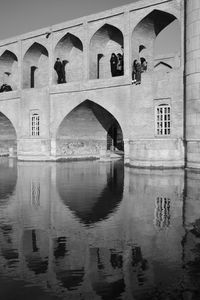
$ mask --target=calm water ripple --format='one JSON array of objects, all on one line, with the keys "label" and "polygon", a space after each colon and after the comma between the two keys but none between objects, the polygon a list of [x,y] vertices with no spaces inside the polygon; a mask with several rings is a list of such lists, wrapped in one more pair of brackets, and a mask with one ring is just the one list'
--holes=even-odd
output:
[{"label": "calm water ripple", "polygon": [[59,163],[17,162],[12,159],[0,158],[0,300],[57,300],[61,299],[84,300],[162,300],[180,299],[187,300],[200,299],[200,173],[180,170],[143,170],[124,168],[123,162],[81,162]]}]

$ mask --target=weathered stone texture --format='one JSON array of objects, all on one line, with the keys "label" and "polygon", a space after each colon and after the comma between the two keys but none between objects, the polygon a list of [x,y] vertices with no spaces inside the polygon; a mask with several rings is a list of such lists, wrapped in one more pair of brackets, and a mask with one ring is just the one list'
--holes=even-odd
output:
[{"label": "weathered stone texture", "polygon": [[[11,72],[8,83],[13,87],[13,92],[0,93],[0,110],[11,122],[15,128],[19,159],[50,160],[55,160],[59,157],[94,156],[99,157],[109,149],[110,138],[116,148],[124,143],[125,161],[138,166],[184,166],[184,150],[183,145],[184,133],[183,111],[184,107],[183,78],[184,60],[183,53],[184,38],[183,29],[183,1],[175,0],[170,1],[148,0],[143,0],[128,5],[46,28],[4,41],[0,42],[0,84],[3,83],[5,71]],[[200,47],[198,35],[198,15],[195,10],[200,7],[197,1],[189,1],[188,14],[192,21],[188,21],[188,30],[187,53],[188,57],[187,70],[187,90],[188,104],[191,99],[198,99],[199,91],[199,67]],[[156,56],[154,47],[156,38],[160,32],[176,19],[180,22],[181,45],[179,53]],[[171,130],[169,136],[157,136],[156,107],[168,104],[171,110]],[[142,81],[140,85],[132,84],[132,70],[133,60],[145,57],[147,61],[147,71],[142,74]],[[124,54],[124,72],[119,76],[111,77],[110,58],[112,52]],[[66,61],[65,69],[66,83],[57,84],[58,75],[54,69],[54,64],[57,57]],[[34,113],[39,114],[39,136],[33,136],[31,118]],[[198,122],[197,114],[191,123],[189,120],[191,116],[188,114],[188,125],[193,129]],[[87,106],[89,102],[92,109]]]}]

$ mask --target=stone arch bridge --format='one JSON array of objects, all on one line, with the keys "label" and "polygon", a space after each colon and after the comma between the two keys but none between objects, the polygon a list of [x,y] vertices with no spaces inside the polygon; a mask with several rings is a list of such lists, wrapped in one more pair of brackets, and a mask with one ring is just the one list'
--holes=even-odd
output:
[{"label": "stone arch bridge", "polygon": [[[120,155],[124,154],[125,162],[133,166],[148,167],[181,167],[186,164],[198,167],[198,122],[196,112],[197,102],[193,101],[191,106],[187,104],[195,92],[190,90],[192,85],[198,84],[200,80],[195,77],[195,58],[190,53],[194,53],[192,36],[194,28],[191,12],[200,8],[198,1],[192,0],[185,1],[177,0],[142,0],[137,2],[93,15],[73,20],[2,41],[0,43],[0,155],[16,155],[21,160],[49,160],[87,158],[101,158],[111,154]],[[176,22],[179,29],[180,47],[170,54],[157,55],[155,51],[156,39],[172,22]],[[132,83],[133,60],[145,57],[148,69],[142,73],[141,84]],[[112,75],[110,61],[111,53],[120,53],[123,59],[123,67],[121,71]],[[59,75],[54,68],[57,58],[61,61],[63,74],[65,78],[63,82],[59,82]],[[188,20],[185,24],[185,11],[188,11]],[[189,64],[185,72],[185,64],[188,57]],[[11,90],[3,89],[10,86]]]}]

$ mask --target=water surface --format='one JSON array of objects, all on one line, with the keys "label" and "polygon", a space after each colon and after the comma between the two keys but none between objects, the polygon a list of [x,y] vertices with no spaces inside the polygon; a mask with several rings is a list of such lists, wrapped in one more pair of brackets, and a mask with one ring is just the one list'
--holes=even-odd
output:
[{"label": "water surface", "polygon": [[17,162],[11,159],[1,158],[0,163],[0,300],[7,300],[56,300],[60,299],[95,300],[118,300],[185,299],[200,299],[200,174],[181,170],[143,170],[124,168],[123,162],[81,162],[59,163]]}]

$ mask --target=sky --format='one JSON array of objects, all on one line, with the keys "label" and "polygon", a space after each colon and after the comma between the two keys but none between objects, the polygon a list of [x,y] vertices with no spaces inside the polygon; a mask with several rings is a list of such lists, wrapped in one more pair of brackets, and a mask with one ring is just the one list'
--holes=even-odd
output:
[{"label": "sky", "polygon": [[73,19],[99,12],[120,6],[138,1],[139,0],[2,0],[0,8],[0,39],[2,39],[14,36],[38,29],[67,21]]},{"label": "sky", "polygon": [[[45,27],[60,23],[77,18],[120,6],[139,1],[140,0],[2,0],[0,8],[0,40],[4,39],[25,33]],[[160,53],[165,52],[170,52],[170,48],[178,47],[179,40],[176,36],[180,35],[177,29],[176,22],[173,24],[166,30],[166,37],[158,39],[158,46]]]}]

